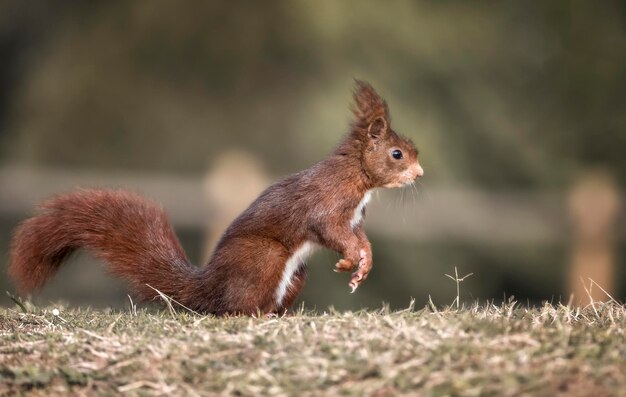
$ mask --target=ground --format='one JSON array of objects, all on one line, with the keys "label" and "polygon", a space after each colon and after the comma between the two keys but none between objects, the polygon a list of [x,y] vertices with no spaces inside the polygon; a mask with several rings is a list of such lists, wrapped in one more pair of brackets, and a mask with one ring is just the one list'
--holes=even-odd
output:
[{"label": "ground", "polygon": [[19,393],[30,395],[60,396],[69,394],[92,395],[219,395],[256,396],[260,395],[433,396],[601,396],[626,395],[626,307],[617,303],[595,303],[584,309],[549,304],[536,308],[521,307],[512,301],[502,305],[485,304],[468,307],[438,309],[432,306],[419,310],[412,308],[395,312],[383,309],[377,311],[309,313],[303,311],[280,318],[214,318],[172,308],[161,310],[100,311],[59,307],[37,308],[23,304],[11,309],[0,309],[0,395]]}]

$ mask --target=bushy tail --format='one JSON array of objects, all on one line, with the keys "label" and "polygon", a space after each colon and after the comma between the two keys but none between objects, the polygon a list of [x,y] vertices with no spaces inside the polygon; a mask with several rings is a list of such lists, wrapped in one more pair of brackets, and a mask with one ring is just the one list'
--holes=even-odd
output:
[{"label": "bushy tail", "polygon": [[40,205],[40,213],[25,221],[16,229],[11,246],[9,273],[21,292],[30,292],[42,287],[55,273],[66,258],[76,249],[85,248],[107,263],[112,274],[128,282],[132,288],[141,298],[150,299],[158,294],[147,284],[176,299],[189,283],[194,272],[162,209],[156,204],[130,192],[113,190],[80,190],[69,194],[58,196]]}]

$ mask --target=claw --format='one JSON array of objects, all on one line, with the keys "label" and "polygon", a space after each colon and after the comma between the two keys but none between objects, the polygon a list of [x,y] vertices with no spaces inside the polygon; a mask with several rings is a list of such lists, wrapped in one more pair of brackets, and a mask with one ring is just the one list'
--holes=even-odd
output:
[{"label": "claw", "polygon": [[350,282],[349,285],[351,288],[351,292],[350,292],[351,294],[354,293],[358,286],[359,285],[354,282]]},{"label": "claw", "polygon": [[336,263],[334,271],[337,272],[350,272],[348,271],[354,270],[354,265],[350,261],[343,259],[341,259]]}]

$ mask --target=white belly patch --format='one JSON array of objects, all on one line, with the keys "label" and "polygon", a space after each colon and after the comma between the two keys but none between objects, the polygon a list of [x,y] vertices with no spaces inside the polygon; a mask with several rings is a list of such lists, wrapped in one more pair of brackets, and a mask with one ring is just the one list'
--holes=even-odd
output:
[{"label": "white belly patch", "polygon": [[350,227],[353,228],[357,226],[361,221],[362,220],[363,210],[371,198],[372,191],[368,190],[365,194],[360,202],[357,206],[354,211],[353,217],[350,222]]},{"label": "white belly patch", "polygon": [[278,307],[281,307],[286,294],[291,284],[292,280],[294,274],[302,264],[314,250],[317,246],[314,242],[306,241],[292,254],[286,262],[279,285],[276,290],[275,295],[276,302]]}]

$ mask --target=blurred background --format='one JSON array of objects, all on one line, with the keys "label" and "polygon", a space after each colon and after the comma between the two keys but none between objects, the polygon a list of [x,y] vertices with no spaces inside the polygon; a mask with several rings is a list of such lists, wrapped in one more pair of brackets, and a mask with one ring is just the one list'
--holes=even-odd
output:
[{"label": "blurred background", "polygon": [[[424,1],[368,2],[356,1],[222,2],[116,1],[41,1],[1,0],[0,7],[0,285],[2,306],[13,304],[3,293],[14,289],[5,274],[12,228],[33,212],[33,205],[43,198],[81,186],[121,187],[136,191],[163,203],[191,260],[199,264],[205,260],[217,235],[272,180],[307,167],[326,156],[348,129],[353,78],[368,80],[389,101],[394,129],[417,142],[425,175],[416,188],[377,193],[369,207],[366,228],[374,249],[374,271],[356,294],[349,294],[348,277],[331,271],[339,255],[322,249],[309,262],[309,280],[300,300],[308,309],[380,307],[382,302],[403,309],[413,297],[420,308],[431,299],[437,305],[451,304],[456,296],[456,283],[445,275],[471,276],[460,283],[461,302],[503,300],[513,296],[522,303],[588,301],[588,292],[597,299],[609,299],[599,286],[619,301],[626,297],[626,232],[621,204],[626,175],[626,3],[620,1],[484,2]],[[110,278],[88,253],[80,253],[34,301],[40,303],[62,300],[74,305],[129,307],[125,285]]]}]

